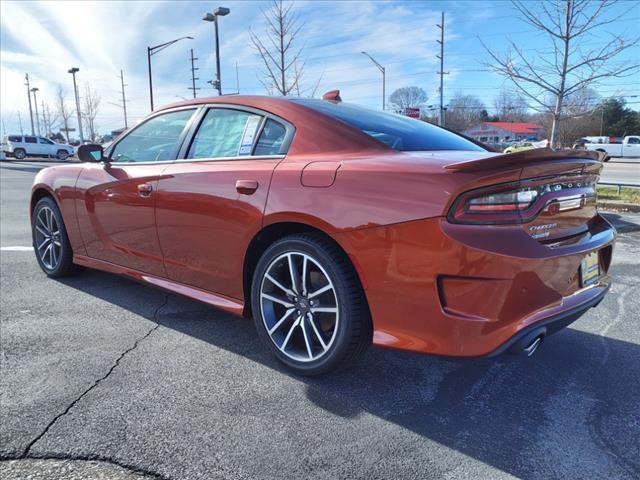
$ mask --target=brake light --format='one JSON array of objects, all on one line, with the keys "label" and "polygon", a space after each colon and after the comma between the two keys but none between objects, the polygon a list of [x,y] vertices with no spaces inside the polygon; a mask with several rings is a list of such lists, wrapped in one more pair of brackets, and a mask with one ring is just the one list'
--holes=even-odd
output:
[{"label": "brake light", "polygon": [[595,196],[595,184],[596,178],[562,180],[545,178],[547,179],[532,179],[519,182],[495,185],[490,187],[470,191],[463,194],[458,197],[449,211],[448,220],[454,223],[490,224],[501,224],[522,223],[530,221],[538,215],[545,208],[552,213],[571,208],[580,208],[586,199]]},{"label": "brake light", "polygon": [[538,195],[537,190],[524,189],[504,193],[490,194],[470,199],[466,206],[467,211],[472,212],[515,212],[524,210],[531,205]]}]

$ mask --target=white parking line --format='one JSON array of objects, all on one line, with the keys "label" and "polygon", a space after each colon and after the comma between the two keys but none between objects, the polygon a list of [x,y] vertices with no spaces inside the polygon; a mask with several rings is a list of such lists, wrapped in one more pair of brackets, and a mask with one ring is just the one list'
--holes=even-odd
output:
[{"label": "white parking line", "polygon": [[33,247],[31,246],[7,246],[5,247],[0,247],[0,250],[5,251],[33,251]]}]

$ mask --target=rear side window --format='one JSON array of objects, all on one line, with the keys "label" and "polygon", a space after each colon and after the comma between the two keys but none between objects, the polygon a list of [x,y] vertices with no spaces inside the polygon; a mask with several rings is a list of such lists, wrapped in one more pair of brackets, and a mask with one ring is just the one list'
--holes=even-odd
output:
[{"label": "rear side window", "polygon": [[268,119],[259,137],[254,151],[254,155],[276,155],[280,153],[286,136],[286,130],[283,125],[271,119]]},{"label": "rear side window", "polygon": [[291,99],[295,102],[344,122],[396,150],[407,151],[450,150],[482,151],[486,150],[472,142],[454,133],[425,122],[399,115],[367,109],[356,105],[316,99]]},{"label": "rear side window", "polygon": [[26,143],[37,143],[37,141],[36,137],[32,137],[26,136],[25,138],[24,136],[25,142]]},{"label": "rear side window", "polygon": [[8,139],[8,141],[12,142],[21,143],[22,141],[22,137],[20,136],[9,136]]},{"label": "rear side window", "polygon": [[195,110],[189,109],[187,110],[180,110],[159,115],[152,118],[143,123],[122,138],[115,146],[110,156],[114,162],[144,162],[172,160],[179,146],[178,142],[182,133]]},{"label": "rear side window", "polygon": [[239,110],[216,108],[210,108],[206,114],[194,138],[188,153],[188,158],[195,159],[244,156],[251,155],[251,151],[258,128],[263,116]]}]

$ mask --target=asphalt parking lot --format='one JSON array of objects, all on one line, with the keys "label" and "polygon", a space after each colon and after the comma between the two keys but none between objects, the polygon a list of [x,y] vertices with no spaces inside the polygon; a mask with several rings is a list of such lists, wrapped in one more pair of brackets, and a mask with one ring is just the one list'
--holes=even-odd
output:
[{"label": "asphalt parking lot", "polygon": [[640,231],[620,234],[611,271],[615,283],[606,299],[569,328],[548,339],[534,358],[510,357],[497,360],[451,360],[371,348],[360,363],[328,377],[309,379],[289,375],[261,346],[251,323],[188,300],[109,274],[87,270],[79,276],[59,281],[47,279],[37,266],[30,244],[27,208],[30,183],[40,164],[28,162],[1,162],[1,275],[0,478],[71,478],[270,479],[275,478],[348,479],[606,478],[637,479],[640,475]]}]

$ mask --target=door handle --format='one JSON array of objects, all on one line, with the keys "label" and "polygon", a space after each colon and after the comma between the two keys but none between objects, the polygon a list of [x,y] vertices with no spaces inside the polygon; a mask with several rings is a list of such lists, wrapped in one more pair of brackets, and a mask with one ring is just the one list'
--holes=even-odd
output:
[{"label": "door handle", "polygon": [[153,186],[152,185],[148,183],[143,183],[145,184],[139,184],[137,188],[138,188],[138,192],[140,197],[146,197],[150,196],[153,190]]},{"label": "door handle", "polygon": [[241,194],[251,195],[257,190],[259,185],[257,181],[253,180],[237,180],[235,186],[237,191]]}]

